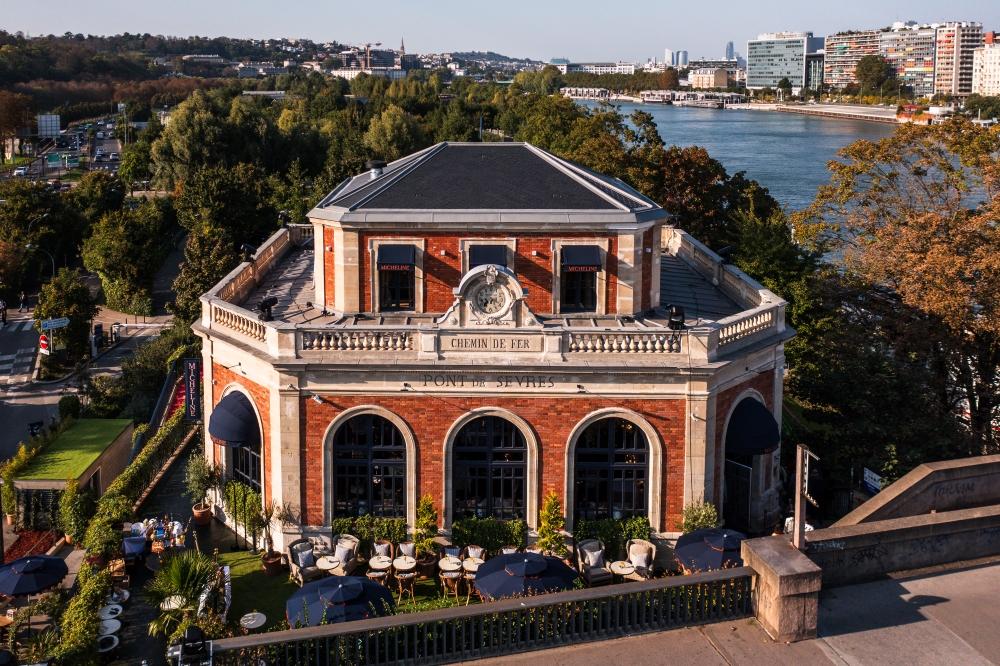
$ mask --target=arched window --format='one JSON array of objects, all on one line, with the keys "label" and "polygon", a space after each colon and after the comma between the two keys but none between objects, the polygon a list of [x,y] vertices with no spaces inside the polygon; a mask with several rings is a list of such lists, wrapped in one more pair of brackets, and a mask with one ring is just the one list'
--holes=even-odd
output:
[{"label": "arched window", "polygon": [[247,485],[257,492],[261,492],[261,446],[259,441],[250,445],[235,447],[232,451],[232,478]]},{"label": "arched window", "polygon": [[335,476],[333,506],[335,516],[356,517],[371,514],[378,517],[406,518],[406,450],[403,435],[395,425],[383,417],[371,414],[364,414],[352,418],[342,425],[335,435],[333,447]]},{"label": "arched window", "polygon": [[525,519],[525,485],[527,448],[524,436],[516,426],[501,417],[485,416],[475,419],[464,426],[457,435],[454,444],[453,478],[454,500],[454,520],[469,517],[484,518],[490,516],[500,520]]},{"label": "arched window", "polygon": [[645,433],[635,424],[620,418],[608,418],[594,422],[581,433],[575,447],[575,478],[574,500],[575,520],[595,520],[605,518],[624,518],[647,515],[648,443]]}]

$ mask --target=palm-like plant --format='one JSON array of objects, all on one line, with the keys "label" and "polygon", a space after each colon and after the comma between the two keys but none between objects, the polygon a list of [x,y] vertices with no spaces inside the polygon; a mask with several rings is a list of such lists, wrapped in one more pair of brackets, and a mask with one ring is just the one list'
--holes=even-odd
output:
[{"label": "palm-like plant", "polygon": [[[151,605],[161,609],[161,615],[149,625],[149,634],[153,636],[171,635],[184,619],[194,616],[197,612],[201,597],[205,592],[214,590],[217,579],[218,567],[209,556],[195,550],[189,550],[179,554],[166,553],[161,560],[161,569],[145,587],[144,596]],[[168,609],[162,609],[163,603],[169,599]],[[207,600],[207,605],[211,607],[211,600]]]}]

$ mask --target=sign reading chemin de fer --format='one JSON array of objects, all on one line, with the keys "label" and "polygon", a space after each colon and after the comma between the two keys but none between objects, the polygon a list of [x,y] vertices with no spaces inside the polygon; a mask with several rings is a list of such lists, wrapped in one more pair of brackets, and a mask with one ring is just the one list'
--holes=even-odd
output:
[{"label": "sign reading chemin de fer", "polygon": [[536,335],[501,334],[441,333],[439,343],[441,352],[487,352],[503,354],[511,352],[516,353],[543,352],[543,336]]}]

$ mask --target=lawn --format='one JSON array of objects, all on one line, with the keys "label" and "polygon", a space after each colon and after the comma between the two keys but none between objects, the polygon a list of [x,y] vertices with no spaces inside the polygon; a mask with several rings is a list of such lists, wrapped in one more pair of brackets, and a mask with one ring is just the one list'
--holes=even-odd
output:
[{"label": "lawn", "polygon": [[[267,618],[266,628],[270,631],[287,629],[285,622],[285,602],[298,588],[297,584],[289,579],[287,570],[274,577],[265,576],[259,556],[245,551],[219,552],[218,563],[230,566],[232,585],[232,603],[227,617],[232,624],[238,623],[240,616],[255,611],[263,613]],[[465,603],[465,595],[458,603],[453,596],[445,600],[441,593],[441,588],[436,578],[416,581],[416,605],[407,597],[397,609],[397,613],[408,613],[456,606]],[[356,575],[363,576],[367,567],[360,566]],[[398,589],[392,586],[393,596],[398,600]],[[477,600],[474,596],[471,603],[476,604]]]},{"label": "lawn", "polygon": [[63,433],[40,453],[17,478],[25,480],[54,480],[65,481],[68,477],[79,478],[121,434],[132,423],[132,419],[81,419]]}]

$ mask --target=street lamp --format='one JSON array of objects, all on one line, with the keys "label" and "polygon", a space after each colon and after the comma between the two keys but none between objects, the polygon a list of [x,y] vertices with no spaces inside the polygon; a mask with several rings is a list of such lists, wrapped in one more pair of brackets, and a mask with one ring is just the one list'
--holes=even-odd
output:
[{"label": "street lamp", "polygon": [[39,248],[34,245],[29,243],[25,246],[29,250],[36,250],[41,251],[47,255],[50,259],[52,263],[52,276],[54,280],[56,276],[56,267],[54,257],[49,253],[43,249]]},{"label": "street lamp", "polygon": [[49,212],[36,217],[30,221],[26,233],[30,234],[31,228],[35,222],[39,220],[50,216]]}]

